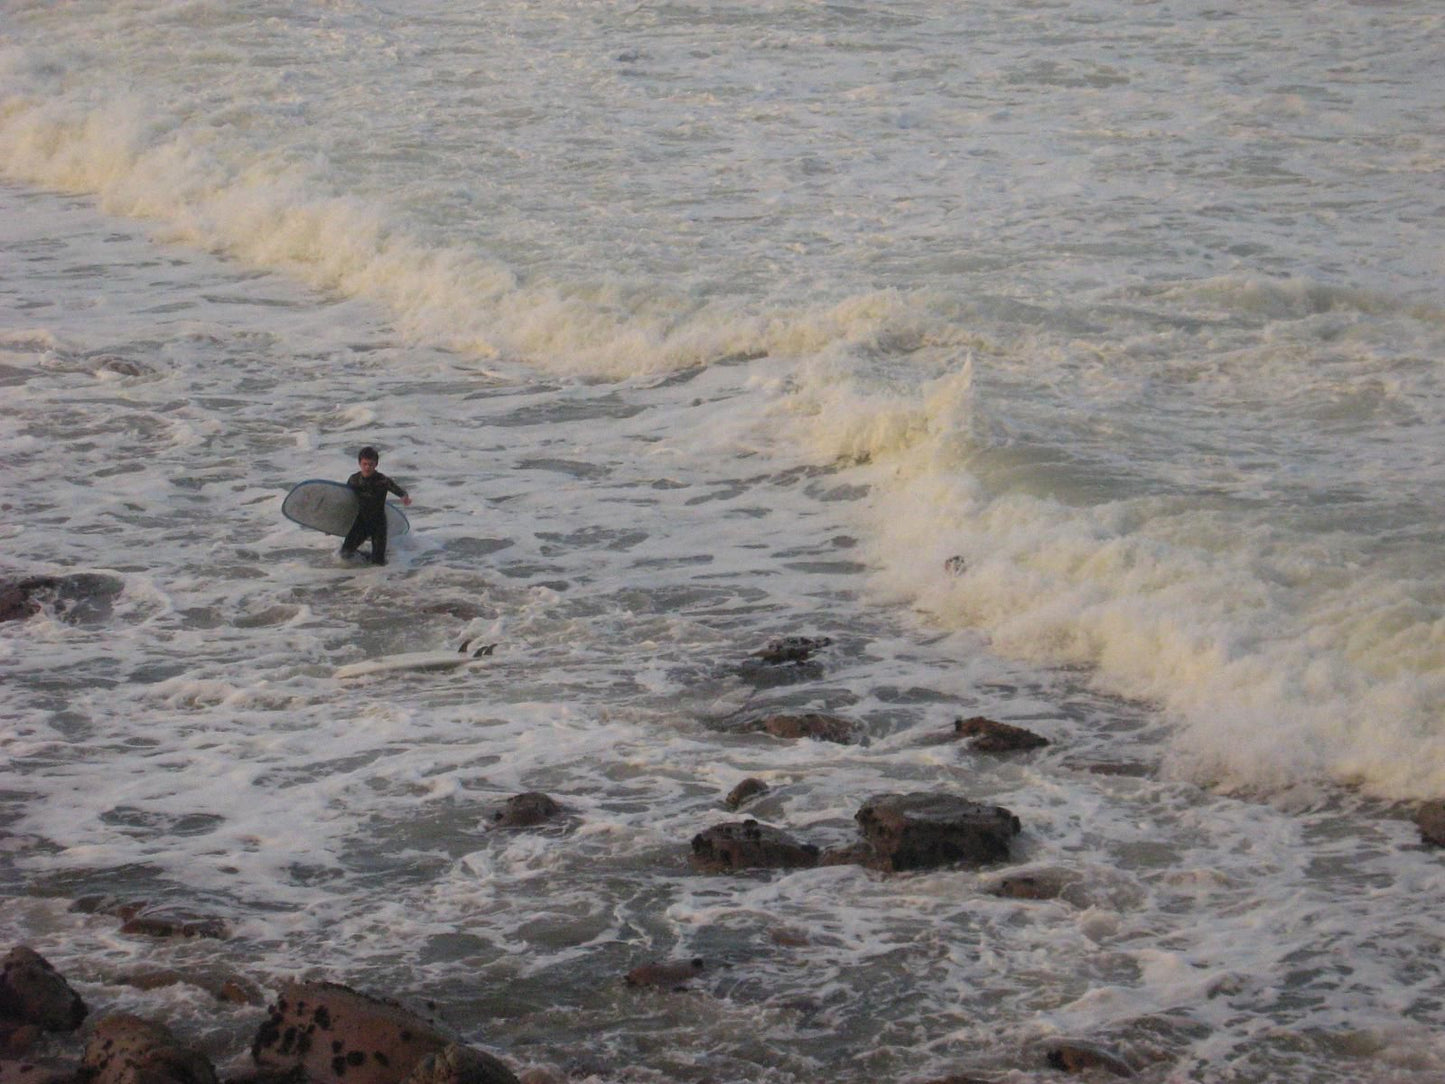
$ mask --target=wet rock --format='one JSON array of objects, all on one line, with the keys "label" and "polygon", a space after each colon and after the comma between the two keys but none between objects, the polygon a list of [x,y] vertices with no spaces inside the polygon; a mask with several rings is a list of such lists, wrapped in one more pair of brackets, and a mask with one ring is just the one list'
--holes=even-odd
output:
[{"label": "wet rock", "polygon": [[780,714],[767,715],[754,721],[746,729],[759,730],[780,738],[791,739],[805,738],[842,744],[856,744],[861,738],[861,727],[856,723],[838,716],[821,713]]},{"label": "wet rock", "polygon": [[[22,583],[0,581],[0,622],[24,620],[41,612],[41,603],[34,597],[34,591]],[[27,581],[32,584],[38,581]]]},{"label": "wet rock", "polygon": [[808,868],[818,865],[819,847],[797,840],[780,830],[749,819],[742,822],[731,822],[713,826],[692,839],[692,865],[699,870],[709,872],[726,872],[750,869],[775,869]]},{"label": "wet rock", "polygon": [[1143,763],[1118,761],[1120,762],[1072,762],[1067,765],[1071,769],[1089,772],[1096,775],[1135,778],[1149,778],[1153,773],[1153,767]]},{"label": "wet rock", "polygon": [[38,1025],[27,1023],[18,1023],[0,1020],[0,1057],[12,1058],[25,1056],[41,1041],[43,1034],[42,1030]]},{"label": "wet rock", "polygon": [[111,895],[91,895],[78,898],[71,903],[69,910],[74,913],[107,915],[120,918],[123,922],[130,920],[151,906],[147,901],[126,901]]},{"label": "wet rock", "polygon": [[1048,1064],[1053,1068],[1072,1073],[1080,1073],[1095,1069],[1101,1069],[1120,1077],[1132,1077],[1135,1071],[1122,1057],[1099,1045],[1075,1040],[1062,1040],[1050,1044],[1046,1054]]},{"label": "wet rock", "polygon": [[404,1084],[520,1084],[516,1075],[499,1059],[485,1052],[455,1043],[434,1054],[425,1055],[406,1078]]},{"label": "wet rock", "polygon": [[338,983],[288,983],[282,990],[252,1044],[253,1062],[265,1069],[302,1071],[312,1082],[344,1081],[348,1084],[401,1084],[426,1056],[440,1053],[453,1041],[430,1022],[398,1004],[364,995]]},{"label": "wet rock", "polygon": [[958,736],[971,739],[968,743],[970,748],[982,752],[1010,752],[1037,748],[1049,745],[1048,740],[1026,729],[979,716],[955,720],[954,729]]},{"label": "wet rock", "polygon": [[0,1017],[19,1023],[32,1024],[49,1031],[68,1032],[78,1028],[87,1015],[87,1008],[82,999],[48,961],[27,946],[17,946],[11,950],[0,964]]},{"label": "wet rock", "polygon": [[52,606],[57,616],[70,624],[99,622],[111,616],[114,598],[123,590],[123,583],[116,577],[93,573],[78,573],[62,576],[47,576],[0,580],[0,621],[22,620],[38,613],[47,605]]},{"label": "wet rock", "polygon": [[117,1013],[106,1017],[97,1023],[88,1040],[81,1064],[81,1074],[89,1084],[218,1084],[214,1068],[204,1055],[183,1046],[165,1025],[126,1013]]},{"label": "wet rock", "polygon": [[748,802],[769,792],[769,786],[760,779],[749,777],[736,785],[729,793],[724,800],[724,805],[730,810],[736,810]]},{"label": "wet rock", "polygon": [[77,1063],[50,1059],[34,1060],[7,1056],[0,1059],[0,1084],[79,1084],[79,1068]]},{"label": "wet rock", "polygon": [[265,1000],[259,988],[247,979],[235,975],[183,972],[176,969],[140,969],[120,978],[120,982],[138,989],[147,990],[162,989],[177,985],[190,985],[203,990],[219,1001],[239,1005],[261,1005]]},{"label": "wet rock", "polygon": [[510,798],[490,815],[491,827],[506,828],[534,827],[558,818],[563,812],[562,807],[544,792],[526,792]]},{"label": "wet rock", "polygon": [[946,559],[943,564],[943,569],[946,574],[956,577],[964,574],[967,570],[967,566],[966,559],[961,555],[953,555]]},{"label": "wet rock", "polygon": [[1080,906],[1082,882],[1078,875],[1067,871],[1042,869],[1014,874],[997,879],[985,889],[1000,898],[1035,901],[1049,901],[1061,898],[1076,906]]},{"label": "wet rock", "polygon": [[201,937],[222,940],[230,936],[229,925],[219,918],[198,916],[166,911],[142,911],[125,920],[121,928],[121,933],[162,938],[176,937],[187,938]]},{"label": "wet rock", "polygon": [[778,665],[790,663],[799,664],[806,662],[819,650],[831,644],[831,638],[822,637],[785,636],[770,639],[761,650],[753,653],[754,657],[769,665]]},{"label": "wet rock", "polygon": [[1425,802],[1418,808],[1415,819],[1424,843],[1439,847],[1445,847],[1445,800],[1431,800]]},{"label": "wet rock", "polygon": [[925,1083],[927,1084],[992,1084],[992,1082],[977,1077],[966,1075],[951,1075],[941,1078],[936,1078]]},{"label": "wet rock", "polygon": [[983,805],[948,794],[932,792],[918,792],[907,794],[886,794],[873,797],[854,815],[874,853],[867,864],[889,872],[934,868],[954,864],[980,865],[1008,859],[1011,840],[1020,830],[1019,818],[1003,807]]},{"label": "wet rock", "polygon": [[640,966],[628,972],[624,979],[630,986],[661,987],[672,989],[680,989],[705,970],[705,961],[699,957],[686,961],[654,962]]}]

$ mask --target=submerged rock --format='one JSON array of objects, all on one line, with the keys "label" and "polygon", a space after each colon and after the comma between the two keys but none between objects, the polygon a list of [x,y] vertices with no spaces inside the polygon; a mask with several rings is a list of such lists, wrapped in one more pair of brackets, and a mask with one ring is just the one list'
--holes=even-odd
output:
[{"label": "submerged rock", "polygon": [[510,798],[490,815],[491,827],[506,828],[534,827],[558,818],[563,812],[562,807],[546,793],[533,791],[516,795]]},{"label": "submerged rock", "polygon": [[1021,830],[1018,817],[1003,807],[984,805],[943,793],[917,792],[908,794],[884,794],[869,799],[855,815],[871,852],[865,864],[890,872],[933,868],[955,864],[980,865],[1008,859],[1012,839]]},{"label": "submerged rock", "polygon": [[748,729],[763,731],[779,738],[792,739],[804,738],[841,744],[856,744],[861,738],[861,727],[857,723],[838,716],[814,712],[793,714],[781,713],[762,717],[749,724]]},{"label": "submerged rock", "polygon": [[0,965],[0,1017],[23,1024],[30,1024],[49,1031],[68,1032],[78,1028],[88,1014],[86,1005],[61,974],[43,956],[26,946],[17,946],[8,953]]},{"label": "submerged rock", "polygon": [[516,1075],[499,1059],[482,1051],[458,1044],[450,1044],[440,1052],[424,1056],[406,1078],[404,1084],[520,1084]]},{"label": "submerged rock", "polygon": [[1436,800],[1425,801],[1417,811],[1415,820],[1421,834],[1422,841],[1432,846],[1445,847],[1445,800]]},{"label": "submerged rock", "polygon": [[700,833],[692,839],[692,863],[695,868],[707,872],[727,872],[752,869],[776,869],[809,868],[817,865],[820,851],[817,846],[799,841],[780,830],[751,820],[719,824]]},{"label": "submerged rock", "polygon": [[971,749],[982,752],[1012,752],[1043,747],[1050,744],[1048,740],[1026,729],[979,716],[955,720],[954,729],[958,736],[971,739],[968,744]]},{"label": "submerged rock", "polygon": [[768,793],[770,789],[766,783],[754,777],[750,777],[743,780],[732,789],[724,800],[724,805],[729,809],[734,811],[753,799]]},{"label": "submerged rock", "polygon": [[789,663],[800,664],[809,660],[818,650],[831,644],[831,638],[823,637],[783,636],[771,639],[758,651],[753,653],[754,657],[769,665],[777,665]]},{"label": "submerged rock", "polygon": [[1063,1040],[1051,1043],[1045,1055],[1050,1067],[1072,1073],[1080,1073],[1095,1069],[1102,1069],[1119,1077],[1132,1077],[1135,1071],[1121,1056],[1099,1045],[1075,1040]]},{"label": "submerged rock", "polygon": [[705,962],[700,956],[687,961],[654,962],[637,967],[627,973],[625,980],[628,985],[639,986],[665,987],[671,989],[680,989],[705,970]]}]

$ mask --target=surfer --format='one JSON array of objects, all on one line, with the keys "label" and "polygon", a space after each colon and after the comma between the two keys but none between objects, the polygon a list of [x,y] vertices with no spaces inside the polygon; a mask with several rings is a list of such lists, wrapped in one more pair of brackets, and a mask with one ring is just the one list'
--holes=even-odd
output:
[{"label": "surfer", "polygon": [[354,555],[361,543],[369,537],[371,541],[370,561],[377,565],[386,565],[387,529],[385,502],[388,491],[400,497],[403,504],[409,506],[411,500],[405,489],[377,469],[379,454],[374,447],[368,446],[361,449],[358,455],[359,470],[351,475],[347,482],[348,487],[357,495],[360,505],[357,515],[341,546],[341,555],[347,557]]}]

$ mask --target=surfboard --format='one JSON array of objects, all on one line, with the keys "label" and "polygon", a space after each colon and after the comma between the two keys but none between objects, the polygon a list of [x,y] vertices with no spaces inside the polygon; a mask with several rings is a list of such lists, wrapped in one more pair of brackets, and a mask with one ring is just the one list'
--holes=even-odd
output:
[{"label": "surfboard", "polygon": [[[311,479],[295,485],[283,501],[282,512],[285,517],[307,528],[318,530],[330,535],[345,536],[354,522],[359,506],[358,498],[347,485],[329,480]],[[408,533],[410,528],[408,518],[397,505],[388,501],[385,507],[389,537],[394,538]]]},{"label": "surfboard", "polygon": [[480,663],[492,654],[496,644],[487,644],[473,648],[470,642],[457,651],[437,651],[405,653],[386,656],[345,665],[338,668],[333,676],[340,679],[346,679],[406,671],[421,672],[459,669]]}]

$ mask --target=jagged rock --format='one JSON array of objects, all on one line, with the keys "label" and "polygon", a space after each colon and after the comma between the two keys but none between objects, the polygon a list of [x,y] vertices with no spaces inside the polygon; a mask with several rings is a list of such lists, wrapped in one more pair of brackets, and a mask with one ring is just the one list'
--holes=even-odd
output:
[{"label": "jagged rock", "polygon": [[1008,859],[1011,839],[1021,830],[1018,818],[1005,808],[972,802],[952,795],[928,792],[875,795],[854,815],[874,853],[868,864],[889,872],[931,868],[957,864],[978,865]]},{"label": "jagged rock", "polygon": [[115,1013],[99,1021],[89,1037],[81,1063],[81,1074],[89,1084],[218,1084],[214,1068],[204,1055],[183,1046],[165,1025],[126,1013]]},{"label": "jagged rock", "polygon": [[1445,800],[1438,800],[1425,801],[1418,809],[1416,815],[1416,823],[1420,831],[1423,842],[1432,846],[1445,847]]},{"label": "jagged rock", "polygon": [[17,946],[11,950],[0,964],[0,1016],[17,1022],[32,1024],[50,1031],[67,1032],[78,1028],[87,1015],[87,1008],[80,997],[48,961],[27,946]]},{"label": "jagged rock", "polygon": [[769,792],[769,786],[761,780],[754,777],[748,777],[735,786],[724,799],[724,803],[727,808],[734,811],[751,800]]},{"label": "jagged rock", "polygon": [[628,985],[637,986],[656,986],[679,989],[705,970],[705,961],[699,957],[686,961],[654,962],[637,967],[627,973],[625,980]]},{"label": "jagged rock", "polygon": [[805,738],[842,744],[854,744],[860,740],[861,729],[857,723],[834,715],[812,712],[795,714],[782,713],[765,716],[753,721],[748,728],[763,731],[779,738],[794,739]]},{"label": "jagged rock", "polygon": [[1121,1077],[1133,1077],[1134,1069],[1118,1055],[1098,1045],[1075,1040],[1062,1040],[1050,1044],[1046,1055],[1048,1063],[1051,1067],[1071,1073],[1079,1073],[1094,1069],[1101,1069]]},{"label": "jagged rock", "polygon": [[282,990],[252,1045],[252,1058],[257,1065],[278,1070],[297,1069],[316,1082],[345,1080],[347,1084],[400,1084],[426,1056],[442,1052],[453,1040],[428,1021],[398,1004],[364,995],[338,983],[288,983]]},{"label": "jagged rock", "polygon": [[437,1053],[425,1055],[406,1078],[404,1084],[519,1084],[518,1078],[502,1061],[482,1051],[454,1043]]},{"label": "jagged rock", "polygon": [[561,806],[544,792],[526,792],[510,798],[491,814],[490,822],[492,827],[519,828],[536,826],[547,822],[561,815],[563,811]]},{"label": "jagged rock", "polygon": [[1026,729],[979,716],[955,720],[955,733],[961,737],[972,738],[968,747],[981,752],[1007,752],[1031,749],[1049,745],[1048,740]]},{"label": "jagged rock", "polygon": [[749,819],[742,822],[730,822],[714,826],[695,836],[692,842],[692,864],[699,870],[711,872],[725,872],[749,869],[810,868],[818,864],[819,850],[817,846],[799,841],[780,830]]},{"label": "jagged rock", "polygon": [[784,636],[770,639],[761,650],[754,652],[754,656],[766,664],[775,665],[790,663],[800,664],[807,661],[817,651],[831,644],[831,638],[821,637]]}]

